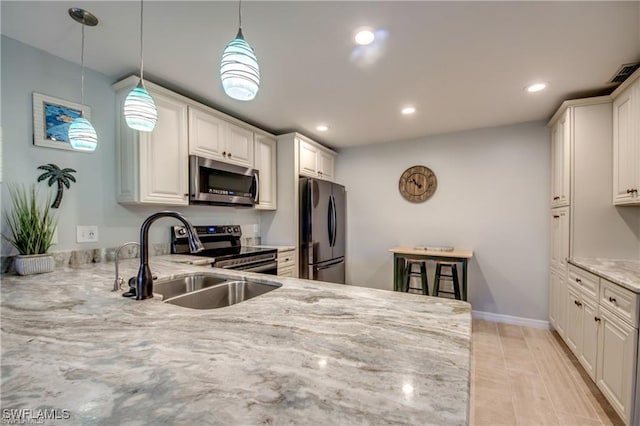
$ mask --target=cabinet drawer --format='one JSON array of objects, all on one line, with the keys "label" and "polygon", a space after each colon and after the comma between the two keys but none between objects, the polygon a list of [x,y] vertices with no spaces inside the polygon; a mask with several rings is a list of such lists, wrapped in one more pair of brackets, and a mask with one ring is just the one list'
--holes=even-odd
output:
[{"label": "cabinet drawer", "polygon": [[291,251],[280,252],[278,253],[278,257],[277,261],[279,270],[280,268],[293,267],[295,264],[295,259],[294,254],[295,254],[294,250],[289,250]]},{"label": "cabinet drawer", "polygon": [[287,277],[291,277],[295,278],[296,276],[295,272],[295,268],[294,266],[290,266],[285,268],[278,267],[278,276]]},{"label": "cabinet drawer", "polygon": [[600,305],[604,307],[634,327],[638,327],[638,310],[637,303],[638,295],[618,285],[604,279],[601,280],[600,299]]},{"label": "cabinet drawer", "polygon": [[591,273],[577,267],[573,265],[569,265],[568,274],[568,281],[572,283],[577,283],[582,288],[582,295],[590,298],[594,300],[597,300],[599,293],[599,277]]}]

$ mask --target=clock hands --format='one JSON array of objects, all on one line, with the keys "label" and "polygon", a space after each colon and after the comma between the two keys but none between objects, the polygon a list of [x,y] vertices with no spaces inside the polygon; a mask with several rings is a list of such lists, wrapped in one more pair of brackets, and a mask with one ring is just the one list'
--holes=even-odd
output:
[{"label": "clock hands", "polygon": [[419,189],[421,189],[422,188],[422,184],[418,183],[415,179],[416,178],[410,178],[412,179],[408,182],[414,183],[417,187]]}]

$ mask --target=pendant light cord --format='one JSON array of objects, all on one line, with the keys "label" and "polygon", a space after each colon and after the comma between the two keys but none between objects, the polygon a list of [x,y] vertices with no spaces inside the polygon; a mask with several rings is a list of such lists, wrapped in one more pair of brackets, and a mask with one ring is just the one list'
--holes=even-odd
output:
[{"label": "pendant light cord", "polygon": [[[82,23],[81,54],[81,105],[84,106],[84,51],[85,31],[85,25],[86,24]],[[83,116],[83,113],[81,113],[81,116]]]},{"label": "pendant light cord", "polygon": [[144,86],[143,79],[143,66],[144,68],[143,59],[143,0],[141,0],[140,5],[140,64],[140,76],[141,84],[143,84]]},{"label": "pendant light cord", "polygon": [[239,0],[239,27],[241,30],[242,26],[242,11],[241,6],[242,0]]}]

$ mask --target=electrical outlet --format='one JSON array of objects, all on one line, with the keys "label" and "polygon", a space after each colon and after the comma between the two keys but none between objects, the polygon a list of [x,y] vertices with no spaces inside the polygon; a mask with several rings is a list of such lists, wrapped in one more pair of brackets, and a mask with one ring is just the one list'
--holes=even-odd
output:
[{"label": "electrical outlet", "polygon": [[98,242],[98,226],[94,225],[88,226],[77,226],[77,232],[76,239],[77,243],[81,243]]},{"label": "electrical outlet", "polygon": [[259,225],[257,224],[253,224],[253,233],[257,235],[259,232]]}]

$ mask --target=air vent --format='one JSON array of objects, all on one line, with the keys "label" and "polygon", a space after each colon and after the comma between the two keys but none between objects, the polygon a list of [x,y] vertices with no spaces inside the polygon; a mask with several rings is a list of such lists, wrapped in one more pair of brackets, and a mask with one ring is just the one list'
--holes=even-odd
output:
[{"label": "air vent", "polygon": [[640,63],[632,63],[628,64],[624,64],[620,66],[620,67],[614,75],[610,80],[609,83],[618,84],[623,82],[636,70],[640,67]]}]

